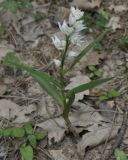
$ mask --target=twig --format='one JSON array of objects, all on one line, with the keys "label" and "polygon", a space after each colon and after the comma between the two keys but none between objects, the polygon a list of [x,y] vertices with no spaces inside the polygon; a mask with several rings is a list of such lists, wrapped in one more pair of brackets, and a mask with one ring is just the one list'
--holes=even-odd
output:
[{"label": "twig", "polygon": [[127,128],[128,116],[128,106],[126,110],[124,113],[123,120],[121,126],[115,139],[115,141],[110,152],[108,154],[104,159],[105,160],[109,160],[114,152],[115,149],[119,147],[125,134]]},{"label": "twig", "polygon": [[53,156],[47,151],[46,150],[41,148],[42,147],[38,147],[38,149],[50,159],[53,160],[55,160]]},{"label": "twig", "polygon": [[111,136],[112,132],[114,128],[115,120],[117,115],[115,111],[115,113],[113,119],[112,126],[111,126],[109,134],[105,142],[101,156],[101,160],[104,158],[104,153],[107,146],[107,144]]}]

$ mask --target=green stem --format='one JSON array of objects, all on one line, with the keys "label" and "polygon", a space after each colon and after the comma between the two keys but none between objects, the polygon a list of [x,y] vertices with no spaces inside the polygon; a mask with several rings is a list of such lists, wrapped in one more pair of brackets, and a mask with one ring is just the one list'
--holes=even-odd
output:
[{"label": "green stem", "polygon": [[67,55],[67,51],[70,44],[68,35],[66,38],[66,44],[64,52],[62,53],[61,60],[60,73],[60,79],[61,93],[63,97],[63,101],[65,107],[66,105],[66,98],[64,89],[65,89],[64,73],[64,63]]},{"label": "green stem", "polygon": [[65,90],[65,86],[64,75],[65,77],[64,66],[65,60],[67,55],[67,51],[70,44],[69,36],[67,36],[66,39],[66,44],[64,52],[62,54],[61,59],[60,74],[60,80],[61,92],[63,99],[64,108],[63,109],[63,113],[62,115],[70,132],[74,135],[75,138],[78,138],[79,137],[75,130],[75,129],[72,125],[69,119],[69,114],[70,108],[71,106],[67,104],[66,99]]}]

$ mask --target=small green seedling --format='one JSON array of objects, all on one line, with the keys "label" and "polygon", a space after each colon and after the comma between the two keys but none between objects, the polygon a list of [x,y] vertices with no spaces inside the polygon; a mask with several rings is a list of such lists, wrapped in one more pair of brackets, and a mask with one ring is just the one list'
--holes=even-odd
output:
[{"label": "small green seedling", "polygon": [[96,28],[100,30],[103,29],[105,29],[109,21],[109,13],[103,10],[100,10],[102,11],[98,11],[100,12],[96,14]]},{"label": "small green seedling", "polygon": [[7,138],[17,138],[20,142],[19,150],[21,155],[24,159],[25,160],[33,160],[33,150],[36,149],[38,141],[42,140],[47,136],[46,132],[38,132],[34,131],[30,123],[25,123],[23,127],[13,127],[2,129],[0,131],[0,136]]},{"label": "small green seedling", "polygon": [[115,98],[121,95],[122,94],[118,91],[114,89],[112,89],[106,92],[103,92],[100,97],[100,100],[104,101],[102,100],[108,100],[114,98]]},{"label": "small green seedling", "polygon": [[103,73],[102,69],[98,68],[97,67],[93,65],[89,65],[88,67],[89,75],[90,78],[97,77],[101,77]]},{"label": "small green seedling", "polygon": [[115,149],[114,156],[115,154],[116,160],[128,160],[128,158],[124,152],[118,149]]},{"label": "small green seedling", "polygon": [[120,48],[124,50],[128,50],[128,36],[121,36],[118,40],[118,44]]},{"label": "small green seedling", "polygon": [[90,28],[94,27],[99,30],[103,30],[103,29],[107,28],[107,25],[109,21],[110,15],[107,11],[102,10],[98,12],[85,12],[83,17],[83,21],[85,25],[86,23],[86,27],[85,31],[87,32],[91,29]]}]

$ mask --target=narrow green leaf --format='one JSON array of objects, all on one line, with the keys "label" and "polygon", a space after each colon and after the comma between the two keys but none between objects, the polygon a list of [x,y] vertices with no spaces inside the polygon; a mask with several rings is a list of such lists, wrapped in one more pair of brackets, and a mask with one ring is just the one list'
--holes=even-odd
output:
[{"label": "narrow green leaf", "polygon": [[47,135],[47,133],[45,132],[37,132],[34,134],[37,140],[41,140],[44,139]]},{"label": "narrow green leaf", "polygon": [[66,72],[72,69],[83,57],[84,56],[93,48],[94,48],[97,43],[101,41],[108,32],[110,32],[110,29],[106,29],[98,38],[91,43],[84,49],[82,50],[78,56],[76,56],[74,61],[71,65],[66,71]]},{"label": "narrow green leaf", "polygon": [[25,132],[24,128],[14,127],[12,129],[11,136],[13,137],[20,138],[24,137],[25,133]]},{"label": "narrow green leaf", "polygon": [[28,139],[30,144],[33,148],[36,148],[37,144],[36,137],[33,135],[28,135]]},{"label": "narrow green leaf", "polygon": [[116,160],[128,160],[128,158],[124,152],[118,149],[116,149],[114,153],[116,158]]},{"label": "narrow green leaf", "polygon": [[24,126],[24,128],[27,134],[32,134],[33,133],[33,129],[30,123],[25,123]]},{"label": "narrow green leaf", "polygon": [[83,84],[79,86],[74,88],[68,92],[69,97],[72,93],[74,93],[76,94],[82,92],[86,90],[91,89],[97,86],[109,81],[113,79],[114,78],[105,78],[107,79],[102,79],[93,81],[85,84]]},{"label": "narrow green leaf", "polygon": [[23,64],[21,64],[18,60],[18,64],[17,62],[17,58],[16,54],[12,53],[8,53],[6,57],[3,60],[3,64],[10,67],[13,67],[27,71],[39,84],[49,95],[53,97],[55,101],[59,104],[59,106],[63,107],[64,106],[63,103],[63,98],[60,93],[59,90],[58,86],[56,86],[58,82],[53,79],[52,77],[47,74],[43,72],[37,71]]},{"label": "narrow green leaf", "polygon": [[20,148],[20,152],[21,156],[25,159],[23,160],[33,160],[33,150],[31,146],[24,146],[26,147],[22,147]]}]

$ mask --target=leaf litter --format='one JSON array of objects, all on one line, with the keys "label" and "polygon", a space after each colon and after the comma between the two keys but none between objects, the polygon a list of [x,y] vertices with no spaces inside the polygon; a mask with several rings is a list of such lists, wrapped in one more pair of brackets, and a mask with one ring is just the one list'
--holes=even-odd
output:
[{"label": "leaf litter", "polygon": [[[37,114],[42,117],[48,119],[43,122],[36,125],[39,126],[48,131],[48,140],[50,145],[55,144],[51,142],[55,142],[60,143],[66,136],[68,131],[66,127],[64,122],[61,117],[54,118],[53,116],[56,112],[57,108],[50,98],[43,94],[39,105],[41,107],[37,109],[38,106],[34,105],[25,105],[21,106],[10,100],[0,99],[0,109],[2,114],[1,116],[10,120],[11,118],[14,123],[21,123],[26,121],[30,121],[34,112],[38,112]],[[86,148],[95,146],[101,143],[107,139],[111,128],[111,122],[107,123],[109,121],[105,119],[113,115],[102,115],[90,106],[83,104],[77,101],[83,98],[84,94],[88,95],[89,91],[85,92],[87,93],[82,93],[76,100],[72,107],[72,111],[70,114],[70,118],[73,124],[76,128],[76,131],[81,135],[81,139],[79,141],[77,145],[77,149],[79,153],[84,154]],[[39,24],[33,22],[33,17],[24,15],[25,19],[22,16],[23,11],[20,13],[18,13],[19,17],[21,20],[21,24],[19,23],[14,15],[9,12],[2,11],[3,13],[1,16],[8,26],[9,26],[13,18],[13,22],[12,24],[16,32],[26,41],[31,41],[36,42],[37,38],[44,34],[40,29]],[[96,52],[92,51],[73,71],[71,74],[77,79],[71,79],[71,83],[81,83],[78,76],[82,74],[80,70],[82,66],[82,72],[88,64],[96,65],[99,64],[99,60],[105,58],[106,53],[100,54]],[[95,10],[95,8],[99,8],[101,4],[101,0],[95,1],[87,1],[83,6],[83,1],[74,0],[73,3],[78,6],[85,10]],[[120,23],[120,17],[114,15],[111,18],[109,23],[113,28],[114,32],[122,27]],[[7,53],[3,51],[13,51],[15,47],[11,44],[6,42],[2,42],[3,47],[2,48],[2,56],[0,53],[0,58]],[[63,155],[63,151],[60,149],[58,150],[51,150],[51,155],[57,160],[58,160],[58,155],[63,159],[65,160],[65,155]],[[121,6],[118,6],[112,9],[117,13],[125,11],[125,7]],[[3,88],[0,94],[5,94],[7,87],[6,83],[2,83]],[[118,127],[115,127],[115,131],[114,131],[109,138],[113,138],[117,131]],[[52,117],[47,113],[47,105]],[[50,53],[56,52],[52,48]],[[87,76],[83,76],[85,78],[87,81]],[[15,109],[15,113],[11,112]],[[21,32],[23,28],[24,32]],[[34,27],[32,28],[31,23]],[[62,113],[59,111],[60,115]],[[41,52],[43,52],[43,48],[42,50]],[[103,105],[108,107],[107,105]],[[109,73],[109,71],[106,72]],[[61,17],[56,17],[59,18]],[[47,48],[46,51],[47,53]],[[37,52],[36,55],[37,57]],[[36,91],[31,91],[34,92]]]},{"label": "leaf litter", "polygon": [[[82,137],[79,141],[77,145],[77,151],[82,155],[84,155],[84,152],[87,147],[92,148],[90,147],[96,146],[101,143],[105,141],[105,139],[107,139],[110,132],[112,126],[111,121],[109,124],[105,119],[105,118],[100,115],[96,110],[91,107],[79,102],[77,102],[72,106],[76,111],[70,113],[69,118],[72,124],[76,129],[76,132],[81,135],[81,133],[83,133]],[[58,117],[60,118],[54,118],[47,120],[44,122],[38,124],[36,125],[48,131],[48,139],[49,145],[53,145],[53,144],[61,142],[64,138],[68,130],[62,117]],[[117,133],[119,127],[115,127],[114,130],[114,132],[110,135],[109,139],[113,138]],[[85,131],[85,135],[84,133]]]}]

